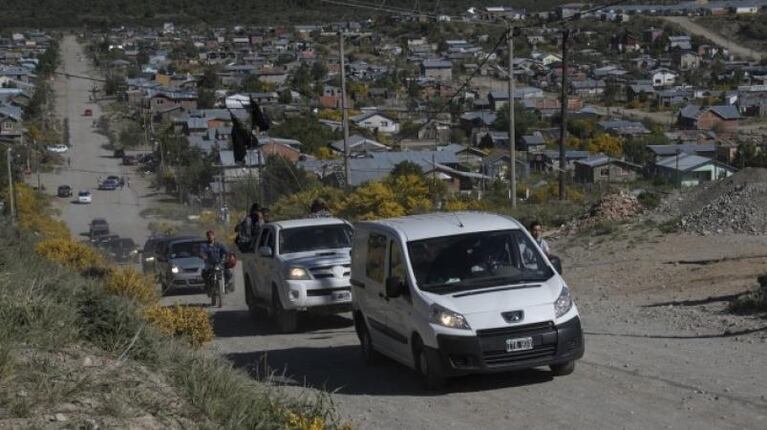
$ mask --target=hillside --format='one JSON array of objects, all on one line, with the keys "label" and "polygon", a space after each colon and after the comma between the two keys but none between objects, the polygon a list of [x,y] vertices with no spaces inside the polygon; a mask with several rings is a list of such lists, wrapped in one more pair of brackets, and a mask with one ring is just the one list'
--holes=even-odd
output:
[{"label": "hillside", "polygon": [[[41,27],[45,28],[83,26],[104,26],[128,24],[152,25],[168,21],[177,23],[219,25],[246,24],[266,25],[292,23],[325,22],[367,18],[379,13],[373,10],[325,3],[318,0],[283,0],[278,7],[274,7],[272,2],[264,0],[239,1],[235,0],[220,0],[215,3],[215,8],[211,7],[211,3],[203,0],[38,0],[5,0],[0,12],[0,27]],[[415,10],[425,13],[459,13],[472,6],[497,5],[486,0],[424,0],[420,1],[398,0],[385,1],[386,7]],[[559,0],[518,0],[513,6],[530,10],[545,10],[563,2]],[[356,3],[378,5],[383,3],[364,0],[352,0]]]}]

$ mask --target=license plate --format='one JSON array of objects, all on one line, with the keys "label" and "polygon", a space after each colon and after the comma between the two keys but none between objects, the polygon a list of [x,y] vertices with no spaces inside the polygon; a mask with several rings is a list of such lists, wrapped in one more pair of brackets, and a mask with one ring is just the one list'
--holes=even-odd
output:
[{"label": "license plate", "polygon": [[351,296],[351,293],[347,291],[342,291],[344,292],[339,292],[333,293],[333,300],[336,301],[345,301],[350,300]]},{"label": "license plate", "polygon": [[532,337],[525,337],[527,338],[506,339],[506,352],[512,352],[529,350],[533,349],[533,342]]}]

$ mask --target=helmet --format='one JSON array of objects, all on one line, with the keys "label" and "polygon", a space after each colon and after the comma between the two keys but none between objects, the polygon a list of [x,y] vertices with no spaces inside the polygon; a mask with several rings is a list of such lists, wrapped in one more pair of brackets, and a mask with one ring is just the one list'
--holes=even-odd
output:
[{"label": "helmet", "polygon": [[235,267],[237,263],[237,258],[235,254],[231,253],[229,254],[228,254],[225,260],[224,266],[228,269],[231,269]]}]

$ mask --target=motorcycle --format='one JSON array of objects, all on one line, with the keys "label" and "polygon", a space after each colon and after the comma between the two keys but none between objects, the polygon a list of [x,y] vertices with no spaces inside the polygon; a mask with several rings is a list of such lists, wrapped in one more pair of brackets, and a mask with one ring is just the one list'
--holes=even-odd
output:
[{"label": "motorcycle", "polygon": [[223,265],[219,263],[213,266],[208,281],[208,294],[211,299],[211,306],[216,306],[220,308],[223,306],[223,298],[226,293],[226,285],[224,269]]}]

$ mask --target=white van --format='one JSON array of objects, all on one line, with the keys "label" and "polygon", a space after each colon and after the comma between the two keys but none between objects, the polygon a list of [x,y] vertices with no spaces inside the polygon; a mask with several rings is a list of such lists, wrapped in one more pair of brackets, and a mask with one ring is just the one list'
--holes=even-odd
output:
[{"label": "white van", "polygon": [[556,376],[573,372],[575,361],[584,355],[584,343],[579,316],[569,290],[560,274],[559,259],[546,257],[523,226],[512,218],[490,213],[461,212],[457,213],[439,213],[359,223],[355,227],[352,256],[353,315],[364,358],[369,362],[381,353],[419,371],[429,388],[439,388],[448,377],[466,374],[497,372],[548,365]]}]

